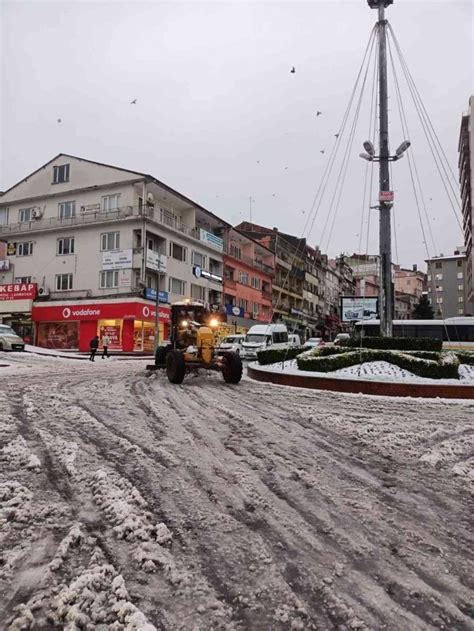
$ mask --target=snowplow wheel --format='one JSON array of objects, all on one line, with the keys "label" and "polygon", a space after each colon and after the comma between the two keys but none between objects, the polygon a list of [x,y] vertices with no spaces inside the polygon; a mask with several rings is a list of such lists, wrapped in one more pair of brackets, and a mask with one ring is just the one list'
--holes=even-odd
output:
[{"label": "snowplow wheel", "polygon": [[169,348],[166,346],[162,346],[157,348],[155,356],[155,366],[158,367],[162,367],[166,366],[166,359],[168,352]]},{"label": "snowplow wheel", "polygon": [[239,354],[235,352],[229,352],[224,354],[223,359],[223,364],[222,371],[223,377],[226,383],[236,384],[239,383],[242,377],[243,368],[242,361]]},{"label": "snowplow wheel", "polygon": [[176,384],[180,384],[183,382],[186,370],[184,357],[183,353],[178,350],[171,350],[167,355],[166,359],[166,363],[167,375],[170,382]]}]

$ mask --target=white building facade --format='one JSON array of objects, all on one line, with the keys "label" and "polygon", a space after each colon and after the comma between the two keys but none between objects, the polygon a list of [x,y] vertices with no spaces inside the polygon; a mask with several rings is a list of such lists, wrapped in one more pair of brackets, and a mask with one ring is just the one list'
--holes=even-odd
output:
[{"label": "white building facade", "polygon": [[[168,335],[169,303],[184,298],[192,298],[218,305],[223,304],[223,240],[220,236],[228,225],[208,211],[149,175],[61,154],[0,196],[0,286],[15,286],[0,303],[0,321],[15,324],[18,331],[43,346],[87,350],[91,337],[107,333],[113,340],[113,347],[126,351],[152,350],[156,305],[161,339]],[[20,285],[28,294],[28,299],[21,299]]]}]

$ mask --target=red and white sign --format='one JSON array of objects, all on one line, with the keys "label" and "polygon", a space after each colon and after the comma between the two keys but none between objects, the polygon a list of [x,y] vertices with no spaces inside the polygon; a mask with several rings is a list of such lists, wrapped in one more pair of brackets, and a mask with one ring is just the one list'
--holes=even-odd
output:
[{"label": "red and white sign", "polygon": [[35,300],[37,293],[37,283],[15,283],[11,284],[0,285],[0,301],[11,300]]},{"label": "red and white sign", "polygon": [[99,336],[102,344],[102,339],[106,334],[109,339],[109,344],[108,348],[113,350],[122,349],[121,336],[121,326],[108,325],[106,326],[99,326]]},{"label": "red and white sign", "polygon": [[379,194],[379,201],[382,202],[393,202],[394,200],[394,192],[392,191],[380,191]]},{"label": "red and white sign", "polygon": [[[121,303],[80,304],[65,306],[53,306],[50,304],[44,306],[34,305],[32,311],[32,321],[71,321],[75,320],[96,321],[104,319],[147,320],[154,320],[155,316],[155,308],[146,304],[139,302],[125,302]],[[160,307],[159,312],[159,320],[167,323],[170,319],[170,310],[165,307]]]}]

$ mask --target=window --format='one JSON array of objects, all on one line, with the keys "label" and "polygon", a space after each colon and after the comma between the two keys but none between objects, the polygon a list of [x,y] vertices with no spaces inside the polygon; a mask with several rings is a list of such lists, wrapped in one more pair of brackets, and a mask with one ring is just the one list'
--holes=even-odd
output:
[{"label": "window", "polygon": [[463,303],[464,301],[464,300],[463,296],[458,296],[458,303]]},{"label": "window", "polygon": [[17,256],[27,256],[32,255],[33,251],[33,242],[21,242],[17,244]]},{"label": "window", "polygon": [[56,276],[56,291],[65,291],[73,289],[73,274],[61,274]]},{"label": "window", "polygon": [[436,291],[438,292],[442,292],[443,290],[443,286],[441,285],[437,285],[436,287]]},{"label": "window", "polygon": [[458,291],[462,291],[464,290],[464,286],[462,284],[458,284]]},{"label": "window", "polygon": [[457,275],[457,279],[459,280],[463,279],[463,272],[458,272]]},{"label": "window", "polygon": [[252,313],[254,317],[259,315],[259,307],[258,303],[252,302]]},{"label": "window", "polygon": [[186,292],[186,283],[182,280],[170,277],[169,280],[169,292],[175,294],[184,296]]},{"label": "window", "polygon": [[101,251],[106,251],[118,249],[120,248],[120,232],[110,232],[101,234]]},{"label": "window", "polygon": [[147,248],[152,251],[154,252],[158,252],[159,250],[158,243],[155,239],[151,238],[148,238],[147,241]]},{"label": "window", "polygon": [[238,247],[232,244],[230,246],[230,255],[235,258],[240,259],[241,259],[241,249]]},{"label": "window", "polygon": [[59,218],[62,219],[68,219],[74,217],[75,217],[75,201],[71,201],[73,202],[64,202],[59,204]]},{"label": "window", "polygon": [[9,210],[8,208],[0,208],[0,225],[6,225],[8,224]]},{"label": "window", "polygon": [[108,271],[100,271],[100,289],[113,288],[118,288],[119,271],[110,270]]},{"label": "window", "polygon": [[192,263],[202,268],[205,268],[206,264],[206,258],[203,254],[193,251],[192,254]]},{"label": "window", "polygon": [[407,285],[411,285],[411,280],[409,279],[407,279]]},{"label": "window", "polygon": [[109,195],[102,197],[102,211],[104,212],[116,210],[119,208],[119,194],[115,194],[113,195]]},{"label": "window", "polygon": [[175,259],[178,260],[185,262],[186,260],[186,248],[178,244],[171,242],[170,243],[170,256]]},{"label": "window", "polygon": [[194,300],[198,300],[205,301],[205,287],[199,286],[200,285],[191,284],[191,296]]},{"label": "window", "polygon": [[436,303],[438,304],[442,304],[443,302],[443,298],[442,296],[438,296],[436,299]]},{"label": "window", "polygon": [[239,283],[244,284],[248,284],[248,280],[249,278],[247,273],[245,272],[239,272]]},{"label": "window", "polygon": [[435,261],[435,268],[437,269],[441,269],[442,267],[442,262],[437,261],[436,263]]},{"label": "window", "polygon": [[251,283],[252,287],[257,289],[261,289],[261,279],[257,277],[252,277],[251,279]]},{"label": "window", "polygon": [[427,276],[427,281],[430,282],[431,282],[431,276],[429,273]]},{"label": "window", "polygon": [[439,273],[435,275],[435,279],[438,280],[443,280],[443,274],[441,273]]},{"label": "window", "polygon": [[75,238],[73,237],[67,237],[65,238],[59,238],[57,241],[57,255],[65,255],[74,254]]},{"label": "window", "polygon": [[53,166],[53,183],[55,184],[69,181],[70,165],[68,164],[58,166]]},{"label": "window", "polygon": [[33,208],[25,208],[19,210],[19,221],[20,223],[29,222],[32,220],[32,212]]},{"label": "window", "polygon": [[238,298],[237,301],[237,306],[244,309],[244,311],[248,312],[248,304],[246,299]]},{"label": "window", "polygon": [[464,313],[464,309],[462,308],[458,308],[458,315],[463,315]]},{"label": "window", "polygon": [[15,279],[15,283],[21,283],[30,284],[32,281],[32,277],[30,276],[25,276],[23,277],[16,277]]},{"label": "window", "polygon": [[457,263],[457,267],[462,267],[463,263],[463,261],[462,260],[458,260]]}]

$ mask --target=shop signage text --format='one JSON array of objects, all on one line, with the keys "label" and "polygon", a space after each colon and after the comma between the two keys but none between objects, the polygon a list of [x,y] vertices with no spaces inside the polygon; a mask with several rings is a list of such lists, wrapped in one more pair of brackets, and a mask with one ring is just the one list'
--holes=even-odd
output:
[{"label": "shop signage text", "polygon": [[206,231],[207,230],[200,229],[200,240],[207,244],[209,246],[218,251],[223,252],[224,246],[224,241],[219,237],[211,233]]},{"label": "shop signage text", "polygon": [[[146,288],[144,292],[144,297],[149,300],[152,300],[156,302],[156,290],[152,288]],[[168,292],[164,291],[159,291],[159,302],[162,303],[168,303],[169,297]]]},{"label": "shop signage text", "polygon": [[166,256],[152,250],[148,249],[146,251],[146,267],[155,271],[163,272],[167,272],[167,260]]},{"label": "shop signage text", "polygon": [[132,268],[133,250],[128,248],[127,250],[119,250],[107,252],[103,252],[102,257],[102,268],[104,271],[111,270],[115,270]]},{"label": "shop signage text", "polygon": [[[79,304],[67,306],[40,306],[34,305],[32,311],[32,320],[37,321],[62,321],[85,320],[95,321],[103,319],[124,319],[133,320],[154,319],[155,315],[155,311],[154,307],[140,303],[125,303],[82,305]],[[169,321],[169,309],[165,307],[160,307],[159,312],[159,319],[162,321]]]},{"label": "shop signage text", "polygon": [[224,281],[223,280],[222,276],[214,274],[205,270],[198,266],[194,266],[193,269],[193,273],[196,278],[201,278],[201,277],[214,282],[218,283],[222,283]]},{"label": "shop signage text", "polygon": [[9,300],[32,300],[36,298],[37,292],[37,283],[15,283],[13,284],[8,284],[0,285],[0,301]]}]

